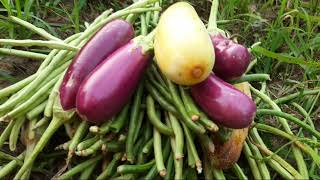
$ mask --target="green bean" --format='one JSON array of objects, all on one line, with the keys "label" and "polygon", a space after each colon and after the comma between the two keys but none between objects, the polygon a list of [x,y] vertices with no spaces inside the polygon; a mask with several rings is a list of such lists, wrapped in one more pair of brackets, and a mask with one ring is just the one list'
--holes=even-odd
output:
[{"label": "green bean", "polygon": [[198,109],[194,103],[189,93],[184,89],[183,88],[182,86],[179,86],[180,94],[183,101],[184,106],[187,111],[187,112],[193,121],[196,121],[200,119],[200,113]]},{"label": "green bean", "polygon": [[214,167],[212,167],[212,171],[213,175],[215,178],[215,179],[220,180],[226,180],[226,179],[222,170],[220,169],[218,169]]},{"label": "green bean", "polygon": [[154,142],[153,144],[153,138],[151,138],[144,146],[142,150],[143,153],[145,154],[149,154],[151,151],[153,147]]},{"label": "green bean", "polygon": [[[192,154],[193,157],[195,161],[195,164],[197,168],[198,173],[201,173],[202,171],[202,163],[200,159],[194,143],[193,139],[191,135],[191,133],[187,127],[184,123],[182,123],[186,138],[187,144],[188,148],[189,146],[190,151],[190,155]],[[188,151],[188,155],[189,157],[189,153]]]},{"label": "green bean", "polygon": [[146,99],[147,108],[147,112],[148,118],[155,128],[161,133],[166,135],[173,136],[174,134],[173,129],[168,127],[163,123],[162,123],[160,119],[157,116],[155,111],[154,102],[153,98],[149,95],[148,95]]},{"label": "green bean", "polygon": [[82,142],[77,145],[77,151],[80,151],[90,147],[92,145],[97,141],[99,140],[99,136],[97,135],[93,137],[85,140],[85,141]]},{"label": "green bean", "polygon": [[15,93],[16,92],[17,92],[27,85],[36,78],[37,74],[34,74],[14,84],[0,90],[0,99],[1,99]]},{"label": "green bean", "polygon": [[106,140],[102,139],[100,139],[91,146],[88,148],[80,151],[76,151],[75,154],[79,156],[88,156],[94,154],[96,151],[97,153],[97,150],[101,149],[102,145],[104,144]]},{"label": "green bean", "polygon": [[57,78],[52,79],[49,83],[44,86],[38,91],[29,99],[25,102],[20,105],[8,113],[7,116],[10,118],[15,118],[18,114],[27,109],[30,105],[34,104],[35,100],[41,97],[41,98],[45,97],[45,98],[50,94],[45,94],[45,92],[49,90],[54,84],[58,79],[60,77],[55,77]]},{"label": "green bean", "polygon": [[[174,158],[173,157],[174,161],[175,173],[174,179],[176,180],[184,178],[183,177],[183,159],[176,160],[178,159]],[[175,155],[176,149],[176,144],[175,139],[171,137],[170,139],[171,149],[172,147],[172,151]],[[167,118],[167,125],[171,127],[169,120]]]},{"label": "green bean", "polygon": [[36,124],[35,123],[34,130],[38,128],[48,124],[50,119],[46,117],[41,118]]},{"label": "green bean", "polygon": [[257,162],[252,158],[253,155],[247,142],[244,142],[243,151],[246,158],[251,169],[252,174],[255,180],[256,179],[262,179],[261,173],[260,172],[258,168]]},{"label": "green bean", "polygon": [[86,169],[83,170],[81,174],[79,179],[81,180],[85,180],[90,179],[91,176],[92,178],[92,174],[95,168],[99,162],[98,161],[94,163]]},{"label": "green bean", "polygon": [[145,86],[148,91],[153,98],[160,104],[160,106],[166,110],[175,114],[178,114],[178,112],[177,112],[175,107],[168,102],[165,98],[163,98],[159,92],[148,83],[146,83]]},{"label": "green bean", "polygon": [[22,126],[26,119],[24,118],[26,117],[21,117],[17,119],[14,124],[12,130],[13,128],[13,130],[10,135],[9,140],[9,147],[11,151],[15,151],[17,143],[19,136],[20,131]]},{"label": "green bean", "polygon": [[157,129],[157,128],[154,127],[153,130],[154,133],[153,134],[154,139],[153,143],[154,147],[154,152],[155,160],[157,168],[158,171],[160,176],[164,177],[166,174],[166,169],[164,164],[162,151],[161,140],[161,136]]},{"label": "green bean", "polygon": [[0,48],[0,53],[2,54],[14,56],[26,58],[30,59],[39,60],[43,60],[47,58],[47,55],[45,54],[38,53],[25,51],[21,50],[5,48]]},{"label": "green bean", "polygon": [[160,93],[161,94],[164,96],[167,101],[171,103],[172,102],[171,97],[171,95],[165,87],[164,87],[156,81],[150,72],[147,73],[148,81],[145,82],[148,84],[150,83],[150,86],[154,86]]},{"label": "green bean", "polygon": [[305,90],[301,92],[294,93],[280,98],[274,100],[274,103],[278,104],[282,104],[297,98],[307,95],[311,95],[318,94],[320,91],[320,89],[314,89],[312,90]]},{"label": "green bean", "polygon": [[213,178],[213,174],[212,170],[211,165],[206,155],[204,154],[203,153],[204,168],[204,179],[207,180],[212,180]]},{"label": "green bean", "polygon": [[144,164],[138,165],[124,165],[118,166],[117,171],[118,174],[123,174],[138,173],[142,173],[149,170],[151,168],[152,168],[155,163],[155,160],[151,160],[150,162]]},{"label": "green bean", "polygon": [[133,153],[135,157],[137,157],[139,153],[139,150],[141,152],[142,147],[143,149],[144,144],[143,144],[145,140],[143,138],[139,138],[139,139],[135,144],[135,148],[134,146]]},{"label": "green bean", "polygon": [[188,127],[189,128],[193,131],[199,134],[201,134],[205,133],[205,129],[201,126],[198,125],[194,123],[188,115],[184,107],[181,99],[177,91],[176,87],[171,81],[167,80],[167,81],[172,98],[173,101],[175,106],[176,106],[182,117],[182,118]]},{"label": "green bean", "polygon": [[[267,83],[266,82],[262,82],[260,91],[261,93],[265,93],[267,85]],[[257,106],[261,101],[261,98],[259,97],[257,97],[254,101]]]},{"label": "green bean", "polygon": [[238,79],[230,82],[233,84],[235,84],[244,82],[259,81],[264,81],[271,80],[270,77],[270,75],[268,74],[248,74],[244,75]]},{"label": "green bean", "polygon": [[6,127],[2,133],[0,137],[0,148],[1,148],[10,135],[13,127],[15,123],[15,121],[10,121],[8,125]]},{"label": "green bean", "polygon": [[199,141],[201,145],[208,155],[213,155],[215,151],[215,146],[211,139],[210,138],[207,134],[202,134],[204,135],[198,135]]},{"label": "green bean", "polygon": [[272,152],[268,149],[263,147],[260,145],[256,145],[263,153],[269,156],[271,156],[271,158],[275,160],[279,163],[290,173],[291,173],[295,180],[296,179],[304,179],[304,177],[298,172],[288,163],[279,156],[276,154]]},{"label": "green bean", "polygon": [[175,135],[176,149],[175,154],[175,158],[178,160],[183,158],[184,156],[183,152],[184,146],[184,136],[183,131],[180,124],[179,123],[175,116],[170,113],[168,113],[171,124],[173,130]]},{"label": "green bean", "polygon": [[[26,152],[22,152],[17,158],[17,160],[12,160],[12,161],[8,163],[4,166],[0,168],[0,179],[2,179],[12,171],[18,166],[18,160],[21,161],[24,159],[25,153]],[[21,163],[22,165],[22,162]]]},{"label": "green bean", "polygon": [[126,104],[119,114],[118,114],[116,118],[110,125],[110,130],[116,133],[118,133],[121,129],[122,131],[122,129],[127,121],[128,115],[130,104],[129,102],[128,104]]},{"label": "green bean", "polygon": [[163,87],[167,87],[167,85],[165,81],[164,82],[165,77],[164,79],[161,74],[158,70],[157,65],[154,63],[152,63],[150,67],[151,71],[157,80]]},{"label": "green bean", "polygon": [[[307,168],[301,151],[295,146],[293,146],[292,149],[293,149],[293,153],[299,169],[299,172],[303,174],[303,175],[307,175]],[[266,95],[254,88],[250,85],[250,90],[258,96],[264,101],[267,103],[274,109],[281,114],[282,114],[281,110],[277,104],[273,101]],[[282,118],[279,117],[278,119],[281,124],[287,133],[288,132],[289,134],[293,134],[289,125],[286,119]],[[260,111],[259,109],[258,111]]]},{"label": "green bean", "polygon": [[[246,73],[250,72],[250,70],[255,66],[253,65],[257,64],[257,58],[255,58],[255,59],[251,61],[246,70],[245,74],[248,74]],[[249,50],[249,52],[250,52],[250,51]]]},{"label": "green bean", "polygon": [[78,145],[80,141],[84,136],[89,127],[89,126],[88,122],[84,121],[82,121],[79,126],[78,126],[76,131],[73,137],[70,142],[70,144],[68,148],[68,156],[67,160],[71,158],[71,157],[74,153],[76,149],[77,144]]},{"label": "green bean", "polygon": [[45,31],[44,29],[40,28],[39,28],[28,22],[14,16],[9,16],[9,19],[16,23],[21,25],[32,31],[33,31],[43,37],[49,40],[58,41],[62,41],[58,38],[57,38],[54,36]]},{"label": "green bean", "polygon": [[137,122],[139,119],[140,109],[143,93],[143,83],[141,83],[138,88],[134,97],[130,118],[129,125],[128,138],[126,144],[126,150],[127,160],[132,163],[136,160],[135,159],[133,152],[133,147],[135,143],[134,141],[134,137],[135,131],[139,130],[137,129],[136,128]]},{"label": "green bean", "polygon": [[[42,135],[39,141],[36,145],[32,153],[24,162],[23,166],[20,168],[15,177],[15,179],[20,179],[21,177],[30,166],[31,166],[38,155],[42,150],[46,144],[55,132],[56,131],[57,131],[59,127],[63,125],[63,123],[64,123],[69,120],[68,118],[64,119],[59,118],[55,116],[53,116],[53,118],[49,125],[45,131]],[[59,103],[60,99],[59,99],[55,102]]]},{"label": "green bean", "polygon": [[205,113],[201,112],[200,113],[200,117],[201,115],[199,122],[201,124],[208,130],[212,132],[219,132],[219,128],[213,121],[209,119]]},{"label": "green bean", "polygon": [[239,180],[247,180],[248,178],[244,173],[239,165],[237,163],[233,165],[232,169],[233,171],[237,176]]},{"label": "green bean", "polygon": [[142,123],[144,118],[145,112],[143,111],[141,112],[140,112],[137,122],[136,126],[136,130],[134,135],[133,142],[136,142],[141,128]]},{"label": "green bean", "polygon": [[97,178],[97,180],[101,180],[106,179],[109,177],[110,177],[116,172],[117,166],[120,160],[121,160],[122,154],[120,153],[116,153],[115,155],[114,153],[112,160],[108,165]]},{"label": "green bean", "polygon": [[111,9],[107,9],[109,10],[106,10],[102,13],[91,23],[87,29],[90,29],[91,28],[98,23],[109,16],[112,12],[114,10]]},{"label": "green bean", "polygon": [[187,156],[188,166],[192,168],[195,168],[196,165],[194,164],[196,164],[195,161],[193,154],[192,155],[191,150],[189,145],[187,142]]},{"label": "green bean", "polygon": [[[260,172],[262,179],[271,179],[269,170],[268,169],[265,162],[263,161],[256,160],[256,163]],[[247,143],[253,155],[254,156],[258,158],[261,158],[262,160],[263,157],[258,148],[249,141],[247,141]]]},{"label": "green bean", "polygon": [[64,50],[77,51],[80,49],[76,47],[65,43],[60,41],[52,41],[34,40],[22,40],[4,39],[0,39],[0,45],[18,46],[22,46],[26,47],[35,46],[48,47],[48,48]]},{"label": "green bean", "polygon": [[166,167],[167,171],[167,173],[165,177],[164,176],[164,180],[169,180],[173,178],[174,169],[173,171],[174,162],[173,158],[174,158],[172,153],[170,153],[170,155],[167,161]]},{"label": "green bean", "polygon": [[[158,22],[160,13],[158,11],[154,11],[152,20],[153,24],[157,24]],[[158,1],[156,2],[155,3],[155,7],[160,7],[160,3]]]},{"label": "green bean", "polygon": [[79,173],[89,167],[93,165],[97,162],[101,160],[102,159],[102,155],[97,155],[96,157],[92,158],[81,163],[69,170],[65,173],[58,177],[58,179],[68,179],[72,177],[78,173]]},{"label": "green bean", "polygon": [[[275,110],[263,109],[258,109],[257,111],[257,115],[271,115],[281,117],[291,121],[292,122],[298,125],[309,132],[313,135],[319,139],[320,139],[320,132],[319,132],[308,125],[302,121],[289,114]],[[290,134],[292,134],[291,132]]]},{"label": "green bean", "polygon": [[144,124],[146,125],[145,130],[144,137],[146,140],[152,138],[153,131],[152,124],[148,121],[147,120]]},{"label": "green bean", "polygon": [[257,128],[274,134],[278,136],[281,136],[289,140],[294,141],[294,142],[296,145],[298,147],[306,153],[310,155],[315,163],[319,165],[320,165],[320,155],[310,147],[306,144],[304,144],[298,141],[298,137],[295,136],[282,131],[280,129],[274,128],[274,127],[263,124],[258,123],[254,125]]},{"label": "green bean", "polygon": [[[156,177],[157,173],[157,167],[155,164],[149,171],[145,177],[143,179],[149,180],[150,179],[154,179]],[[165,146],[163,152],[163,159],[167,160],[169,156],[170,152],[170,141],[168,140],[165,144]]]},{"label": "green bean", "polygon": [[58,96],[59,92],[59,88],[63,80],[64,76],[60,76],[59,80],[56,82],[49,96],[47,105],[46,106],[44,111],[44,115],[47,117],[51,117],[52,115],[52,109],[56,96]]},{"label": "green bean", "polygon": [[110,125],[111,125],[113,121],[113,117],[112,120],[105,121],[100,127],[98,126],[90,126],[89,130],[90,132],[98,134],[103,135],[107,133],[111,130]]},{"label": "green bean", "polygon": [[57,150],[69,150],[69,145],[70,147],[71,140],[68,141],[55,147],[54,149]]},{"label": "green bean", "polygon": [[31,120],[32,119],[33,119],[39,115],[43,112],[48,102],[47,100],[43,102],[33,109],[26,114],[27,119]]}]

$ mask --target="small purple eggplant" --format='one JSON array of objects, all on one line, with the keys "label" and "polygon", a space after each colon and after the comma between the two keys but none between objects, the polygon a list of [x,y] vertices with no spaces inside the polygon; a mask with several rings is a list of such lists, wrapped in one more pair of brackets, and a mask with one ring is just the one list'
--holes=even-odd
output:
[{"label": "small purple eggplant", "polygon": [[78,114],[85,120],[95,123],[101,123],[108,120],[122,109],[124,105],[128,102],[130,98],[135,91],[143,74],[144,73],[151,58],[151,54],[144,48],[146,47],[134,39],[124,46],[116,51],[99,65],[94,70],[83,82],[80,87],[77,95],[76,106]]},{"label": "small purple eggplant", "polygon": [[206,80],[196,85],[191,87],[191,93],[193,97],[196,102],[212,119],[214,121],[229,128],[238,129],[248,127],[254,119],[256,112],[256,106],[254,102],[245,94],[235,88],[231,85],[225,82],[216,76],[212,73]]},{"label": "small purple eggplant", "polygon": [[90,72],[99,64],[112,53],[119,48],[127,43],[132,39],[134,35],[134,31],[132,25],[126,21],[120,19],[112,21],[107,24],[92,37],[84,46],[73,60],[66,73],[59,91],[60,93],[61,104],[64,110],[69,110],[75,108],[76,100],[76,96],[81,83]]},{"label": "small purple eggplant", "polygon": [[215,56],[216,57],[215,64],[213,70],[213,71],[217,76],[226,81],[234,80],[240,78],[245,72],[250,62],[250,54],[246,47],[242,45],[236,43],[220,34],[216,35],[210,35],[212,41],[214,46]]}]

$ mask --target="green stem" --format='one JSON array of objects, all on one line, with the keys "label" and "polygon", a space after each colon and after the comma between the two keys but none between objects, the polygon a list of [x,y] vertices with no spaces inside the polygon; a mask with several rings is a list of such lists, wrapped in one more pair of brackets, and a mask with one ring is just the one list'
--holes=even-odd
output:
[{"label": "green stem", "polygon": [[212,167],[213,177],[214,175],[215,179],[220,180],[226,180],[226,179],[222,170],[218,169],[217,169],[214,167]]},{"label": "green stem", "polygon": [[[262,179],[271,179],[270,174],[270,173],[265,162],[263,161],[256,160],[256,163],[260,171],[260,172]],[[261,158],[262,160],[263,157],[258,148],[250,142],[248,140],[247,143],[248,144],[251,151],[253,155],[254,156],[258,158]]]},{"label": "green stem", "polygon": [[83,180],[87,180],[91,178],[89,177],[92,177],[92,174],[95,169],[96,166],[98,165],[99,161],[97,161],[94,163],[86,169],[83,171],[82,172],[79,179]]},{"label": "green stem", "polygon": [[14,49],[4,48],[0,48],[0,53],[6,55],[15,56],[25,58],[37,60],[43,60],[47,58],[47,55],[45,54],[38,53],[26,51]]},{"label": "green stem", "polygon": [[1,148],[10,135],[10,134],[12,131],[12,129],[15,123],[15,121],[10,121],[8,125],[6,127],[2,133],[0,137],[0,148]]},{"label": "green stem", "polygon": [[151,138],[144,146],[142,150],[143,153],[145,154],[149,154],[151,151],[153,147],[153,138]]},{"label": "green stem", "polygon": [[86,149],[80,151],[76,151],[75,154],[79,156],[87,156],[91,155],[95,153],[100,149],[101,149],[102,145],[107,141],[105,139],[101,139],[97,141],[93,144],[93,145]]},{"label": "green stem", "polygon": [[37,74],[34,74],[14,84],[0,90],[0,99],[1,99],[17,92],[23,88],[31,82],[36,78]]},{"label": "green stem", "polygon": [[134,135],[133,142],[136,142],[141,131],[140,128],[141,130],[142,123],[145,115],[145,111],[141,111],[143,112],[140,112],[137,122],[136,127],[137,130],[136,130]]},{"label": "green stem", "polygon": [[217,16],[219,3],[218,0],[212,0],[211,11],[210,9],[210,14],[208,22],[208,28],[207,26],[208,32],[212,33],[216,31],[217,27]]},{"label": "green stem", "polygon": [[18,165],[18,161],[23,161],[24,155],[25,157],[25,152],[21,153],[17,158],[17,160],[13,160],[5,165],[6,166],[2,166],[0,170],[0,179],[2,179],[14,170]]}]

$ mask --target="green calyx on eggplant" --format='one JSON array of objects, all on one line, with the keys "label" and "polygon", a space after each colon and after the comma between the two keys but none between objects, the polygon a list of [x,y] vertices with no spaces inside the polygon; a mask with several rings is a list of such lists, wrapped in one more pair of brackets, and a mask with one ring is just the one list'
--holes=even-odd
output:
[{"label": "green calyx on eggplant", "polygon": [[232,85],[225,82],[212,73],[205,81],[196,85],[191,87],[191,92],[192,96],[195,101],[202,109],[205,112],[216,122],[226,127],[236,129],[244,128],[249,126],[252,122],[255,116],[256,112],[256,106],[254,102],[245,94],[233,87]]}]

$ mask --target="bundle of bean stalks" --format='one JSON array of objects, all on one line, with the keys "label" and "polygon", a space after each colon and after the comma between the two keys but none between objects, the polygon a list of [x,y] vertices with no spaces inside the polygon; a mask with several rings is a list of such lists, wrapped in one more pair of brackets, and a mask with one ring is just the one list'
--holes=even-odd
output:
[{"label": "bundle of bean stalks", "polygon": [[[10,20],[42,36],[46,40],[24,40],[0,39],[1,48],[6,54],[44,60],[36,73],[12,85],[0,90],[0,104],[1,125],[5,127],[1,132],[0,141],[0,178],[29,179],[40,177],[47,179],[219,179],[268,179],[279,176],[285,179],[308,179],[319,172],[320,156],[318,152],[320,132],[316,130],[308,113],[300,104],[305,103],[307,95],[320,95],[320,89],[310,89],[273,100],[265,93],[267,82],[270,78],[268,74],[253,74],[252,69],[257,61],[249,48],[237,43],[235,39],[228,39],[232,36],[217,26],[218,1],[213,0],[208,26],[205,26],[192,6],[186,2],[179,2],[163,8],[168,2],[156,0],[140,0],[119,11],[107,10],[86,27],[85,31],[62,40],[35,26],[16,17],[10,16]],[[265,137],[269,134],[283,138],[288,142],[276,152],[263,141],[262,133]],[[14,49],[17,46],[40,46],[52,49],[48,55]],[[303,120],[282,111],[280,107],[285,103],[289,103],[301,113]],[[263,121],[264,116],[274,116],[280,126],[271,126]],[[287,156],[280,156],[277,152],[286,147],[288,151]],[[293,123],[299,126],[298,133],[292,130]],[[317,106],[318,99],[314,99],[312,106]]]}]

